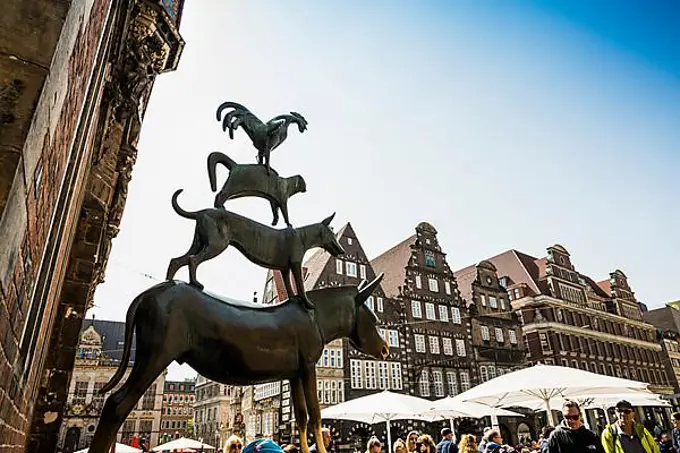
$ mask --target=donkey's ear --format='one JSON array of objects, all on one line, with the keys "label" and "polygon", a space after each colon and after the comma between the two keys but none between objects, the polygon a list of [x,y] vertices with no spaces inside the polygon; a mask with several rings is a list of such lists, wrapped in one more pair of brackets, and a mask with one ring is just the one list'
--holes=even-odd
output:
[{"label": "donkey's ear", "polygon": [[334,212],[333,214],[322,221],[321,223],[327,226],[329,226],[334,217],[336,213]]}]

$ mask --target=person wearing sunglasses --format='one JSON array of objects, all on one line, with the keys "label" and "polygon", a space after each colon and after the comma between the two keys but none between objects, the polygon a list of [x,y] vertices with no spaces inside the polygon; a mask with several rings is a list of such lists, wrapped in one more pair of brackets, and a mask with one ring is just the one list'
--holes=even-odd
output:
[{"label": "person wearing sunglasses", "polygon": [[604,451],[600,438],[593,432],[588,429],[583,425],[582,416],[579,405],[574,401],[566,400],[562,406],[563,421],[557,425],[550,435],[547,442],[545,451],[549,453],[603,453]]},{"label": "person wearing sunglasses", "polygon": [[635,421],[635,413],[632,404],[625,400],[621,400],[615,405],[616,421],[605,428],[602,434],[602,444],[606,453],[660,453],[659,448],[650,432],[642,424]]}]

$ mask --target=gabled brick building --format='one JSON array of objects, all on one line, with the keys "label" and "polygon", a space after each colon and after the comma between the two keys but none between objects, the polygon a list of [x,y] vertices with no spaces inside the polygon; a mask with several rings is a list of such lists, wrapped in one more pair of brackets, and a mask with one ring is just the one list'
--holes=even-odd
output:
[{"label": "gabled brick building", "polygon": [[455,277],[438,242],[435,227],[423,221],[415,228],[415,234],[393,247],[371,261],[374,271],[385,274],[383,285],[385,296],[396,301],[404,310],[404,323],[399,330],[406,343],[408,369],[406,387],[409,393],[422,397],[434,399],[456,394],[470,388],[474,379],[472,361],[473,351],[471,346],[472,334],[469,314],[465,302],[461,299]]},{"label": "gabled brick building", "polygon": [[[609,279],[597,283],[589,277],[577,271],[569,253],[563,246],[558,244],[547,248],[547,255],[540,259],[515,250],[510,250],[487,260],[497,269],[497,274],[505,286],[514,311],[519,315],[529,364],[541,363],[578,368],[597,373],[643,381],[651,384],[650,390],[660,393],[672,394],[673,390],[663,367],[664,359],[661,346],[657,341],[655,326],[643,321],[641,306],[631,290],[626,277],[620,270],[611,273]],[[596,426],[599,421],[591,419],[591,426]],[[593,412],[592,417],[604,417]],[[607,422],[602,418],[599,423]]]},{"label": "gabled brick building", "polygon": [[523,344],[521,327],[518,317],[513,311],[505,288],[506,280],[498,276],[496,267],[488,261],[483,261],[478,264],[454,272],[460,293],[469,310],[472,330],[472,344],[479,384],[488,380],[522,367],[527,364]]}]

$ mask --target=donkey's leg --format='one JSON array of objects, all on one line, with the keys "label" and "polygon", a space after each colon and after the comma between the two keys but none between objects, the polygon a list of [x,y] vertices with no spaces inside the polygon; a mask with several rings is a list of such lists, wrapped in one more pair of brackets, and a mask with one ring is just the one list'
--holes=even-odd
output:
[{"label": "donkey's leg", "polygon": [[115,441],[117,432],[129,414],[147,389],[173,360],[162,352],[158,355],[150,354],[137,354],[133,368],[125,383],[115,392],[108,397],[102,411],[95,435],[89,450],[90,453],[108,453],[110,447]]},{"label": "donkey's leg", "polygon": [[304,288],[304,283],[302,277],[301,267],[301,263],[294,263],[291,267],[297,290],[298,290],[298,296],[300,296],[304,304],[307,309],[311,310],[315,309],[315,305],[309,299]]},{"label": "donkey's leg", "polygon": [[312,366],[305,374],[305,376],[302,380],[302,385],[304,390],[310,428],[313,432],[317,449],[317,453],[326,453],[326,449],[323,441],[321,419],[321,412],[318,400],[317,387],[315,368]]},{"label": "donkey's leg", "polygon": [[307,439],[307,431],[308,415],[304,390],[302,380],[299,378],[289,380],[292,395],[294,412],[300,435],[300,449],[301,453],[309,453],[309,447]]}]

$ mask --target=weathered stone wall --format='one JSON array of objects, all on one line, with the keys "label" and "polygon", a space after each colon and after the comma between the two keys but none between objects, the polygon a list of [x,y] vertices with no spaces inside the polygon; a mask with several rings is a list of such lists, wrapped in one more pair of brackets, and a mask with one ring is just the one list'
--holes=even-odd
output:
[{"label": "weathered stone wall", "polygon": [[[82,192],[83,183],[67,177],[74,168],[72,158],[87,127],[79,131],[79,126],[84,125],[84,109],[92,95],[90,88],[96,79],[95,68],[110,0],[79,0],[70,2],[23,2],[10,10],[14,13],[1,19],[16,28],[9,28],[13,41],[19,41],[15,49],[1,49],[12,56],[15,50],[40,53],[39,66],[44,74],[44,82],[36,84],[36,80],[22,81],[22,70],[3,65],[3,75],[14,73],[17,78],[13,85],[32,89],[21,103],[31,103],[30,108],[19,109],[20,118],[25,124],[25,135],[13,134],[12,149],[22,151],[15,156],[16,164],[11,184],[6,183],[10,168],[3,163],[2,186],[9,187],[0,222],[0,236],[3,240],[0,256],[0,292],[2,297],[0,319],[0,451],[23,451],[41,368],[40,363],[48,344],[51,314],[54,308],[61,278],[58,264],[50,277],[45,297],[38,298],[37,277],[44,265],[47,245],[51,240],[58,256],[66,256],[68,241],[63,240],[79,218],[71,213],[79,208],[75,194]],[[55,219],[62,216],[73,219],[60,231],[55,231]],[[49,35],[57,35],[56,45],[49,45]],[[36,62],[19,61],[26,67],[36,66]]]}]

